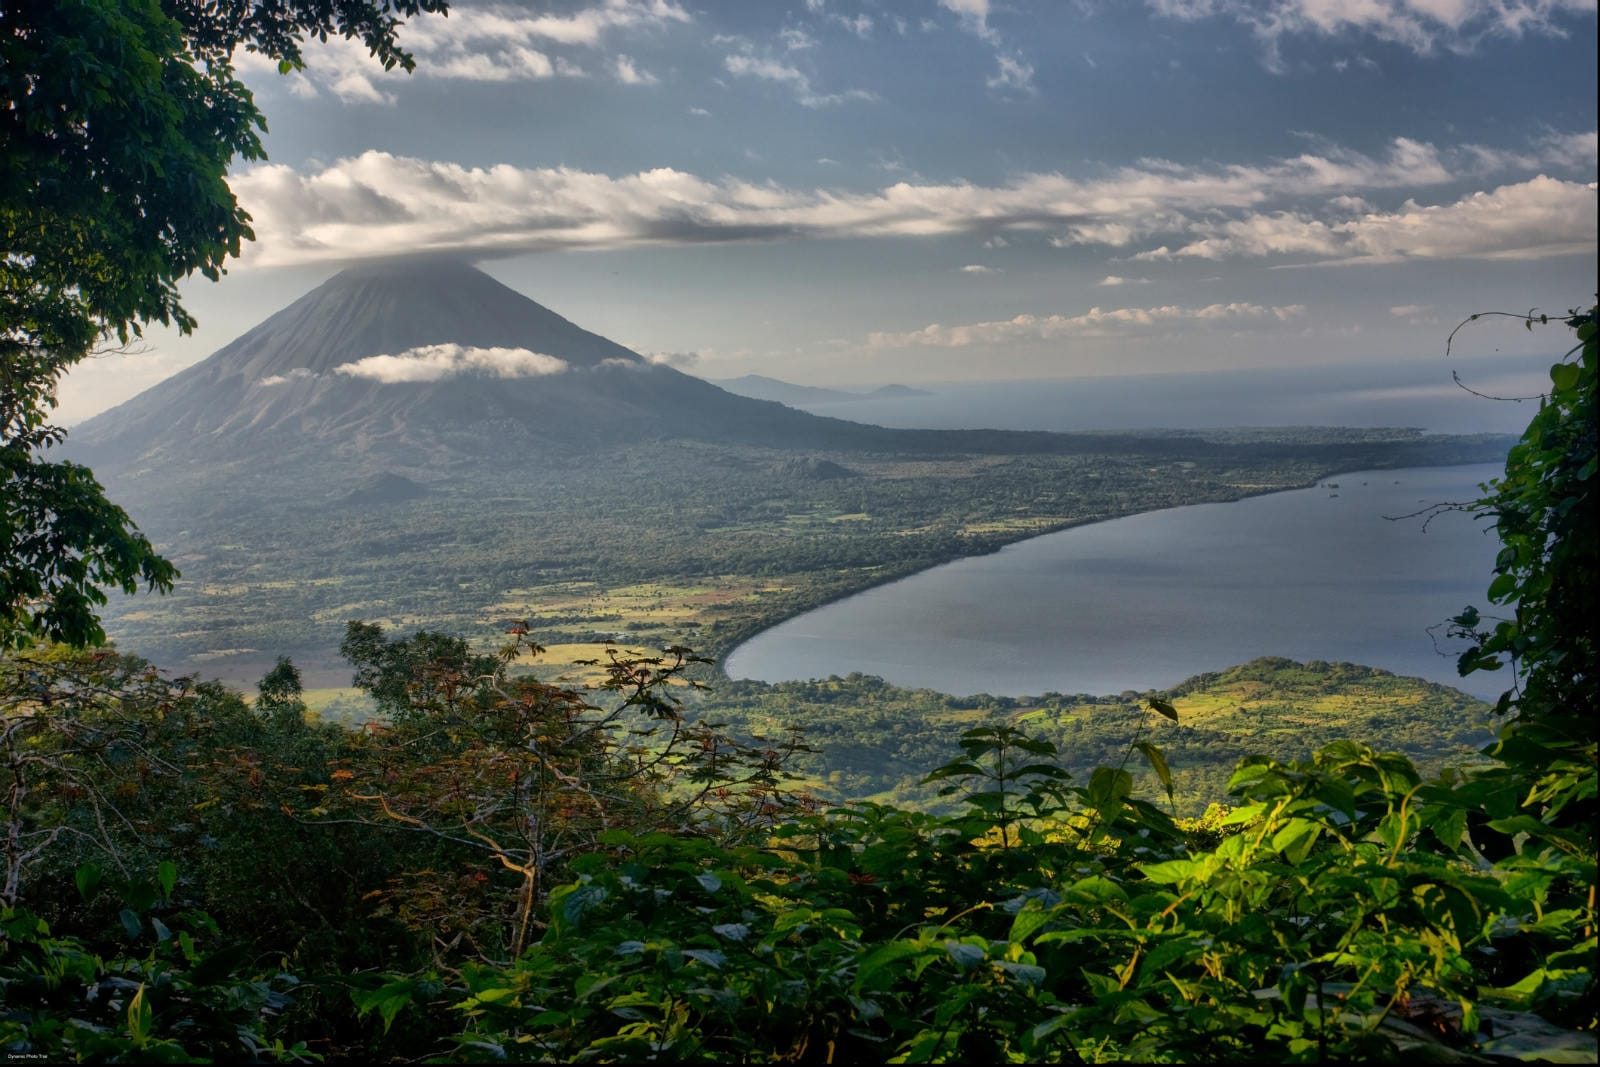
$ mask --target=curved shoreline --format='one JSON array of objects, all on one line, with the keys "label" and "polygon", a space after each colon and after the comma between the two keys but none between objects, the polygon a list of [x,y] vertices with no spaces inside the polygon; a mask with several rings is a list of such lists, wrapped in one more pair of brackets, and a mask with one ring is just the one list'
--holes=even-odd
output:
[{"label": "curved shoreline", "polygon": [[1401,463],[1389,466],[1343,465],[1333,467],[1305,481],[1274,487],[1240,491],[1237,495],[1223,496],[1144,510],[1134,510],[1091,519],[1071,521],[1006,541],[984,550],[953,555],[945,559],[866,583],[849,591],[788,613],[747,635],[739,637],[731,647],[716,656],[712,669],[716,677],[730,681],[764,681],[755,677],[739,679],[728,673],[727,664],[734,655],[758,638],[791,621],[889,585],[924,575],[953,564],[994,555],[1002,550],[1070,531],[1141,516],[1149,516],[1206,505],[1234,503],[1284,493],[1298,492],[1316,487],[1328,479],[1362,473],[1401,470],[1442,469],[1500,464],[1501,459],[1470,458],[1448,463]]}]

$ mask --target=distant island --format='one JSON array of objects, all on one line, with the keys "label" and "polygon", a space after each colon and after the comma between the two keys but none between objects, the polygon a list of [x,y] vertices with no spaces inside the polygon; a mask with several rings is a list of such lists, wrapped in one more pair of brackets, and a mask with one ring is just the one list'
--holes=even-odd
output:
[{"label": "distant island", "polygon": [[935,395],[929,391],[900,384],[890,384],[867,390],[854,391],[801,385],[761,375],[750,374],[730,379],[706,379],[711,383],[729,392],[748,398],[778,402],[791,406],[821,405],[872,399],[880,400]]}]

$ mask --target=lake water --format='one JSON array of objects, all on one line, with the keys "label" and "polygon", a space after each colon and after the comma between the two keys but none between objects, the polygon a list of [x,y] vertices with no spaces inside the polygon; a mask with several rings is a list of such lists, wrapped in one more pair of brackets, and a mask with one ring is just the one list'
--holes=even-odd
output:
[{"label": "lake water", "polygon": [[1046,692],[1104,694],[1169,687],[1191,676],[1267,656],[1354,662],[1441,682],[1491,700],[1508,685],[1505,671],[1459,678],[1453,665],[1460,646],[1427,631],[1471,603],[1488,610],[1484,595],[1499,545],[1483,523],[1463,513],[1440,513],[1424,530],[1421,518],[1388,521],[1434,503],[1475,499],[1479,484],[1502,472],[1498,464],[1360,472],[1327,479],[1337,485],[1158,511],[1059,532],[1009,546],[997,553],[946,564],[798,616],[738,646],[724,664],[731,677],[773,681],[827,677],[861,671],[900,685],[957,694],[1036,695]]}]

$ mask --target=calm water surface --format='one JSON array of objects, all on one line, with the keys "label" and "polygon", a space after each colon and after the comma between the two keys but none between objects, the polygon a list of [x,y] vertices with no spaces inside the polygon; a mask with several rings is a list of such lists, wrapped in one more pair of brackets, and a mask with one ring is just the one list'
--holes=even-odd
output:
[{"label": "calm water surface", "polygon": [[1479,484],[1502,472],[1499,464],[1360,472],[1327,479],[1336,484],[1225,503],[1176,508],[1067,530],[1013,545],[991,555],[953,562],[829,605],[780,624],[736,648],[725,664],[730,676],[771,681],[815,678],[858,671],[882,676],[894,684],[960,694],[1036,695],[1046,692],[1103,694],[1167,687],[1197,673],[1218,670],[1264,655],[1355,662],[1438,681],[1490,699],[1506,687],[1505,672],[1459,678],[1451,655],[1440,655],[1428,630],[1470,603],[1482,607],[1498,544],[1481,522],[1460,513],[1441,514],[1424,531],[1421,519],[1387,521],[1436,502],[1473,500]]}]

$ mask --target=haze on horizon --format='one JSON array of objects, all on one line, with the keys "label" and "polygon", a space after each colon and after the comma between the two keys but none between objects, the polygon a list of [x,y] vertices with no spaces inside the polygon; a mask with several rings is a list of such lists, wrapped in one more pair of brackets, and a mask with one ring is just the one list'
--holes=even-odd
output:
[{"label": "haze on horizon", "polygon": [[[798,383],[839,386],[1360,364],[1437,355],[1451,326],[1474,310],[1561,311],[1592,299],[1596,267],[1596,24],[1594,0],[1152,0],[1144,5],[1036,0],[804,0],[765,4],[663,0],[461,1],[447,18],[417,18],[401,36],[418,60],[415,75],[388,74],[348,42],[308,46],[306,73],[282,76],[250,55],[238,64],[270,120],[269,163],[239,166],[230,179],[259,236],[223,282],[191,281],[184,291],[202,326],[191,339],[151,330],[148,353],[85,363],[62,386],[61,421],[75,423],[194,363],[354,260],[433,251],[477,261],[506,284],[610,339],[711,379],[758,373]],[[1549,354],[1550,339],[1506,323],[1469,334],[1463,355]]]}]

